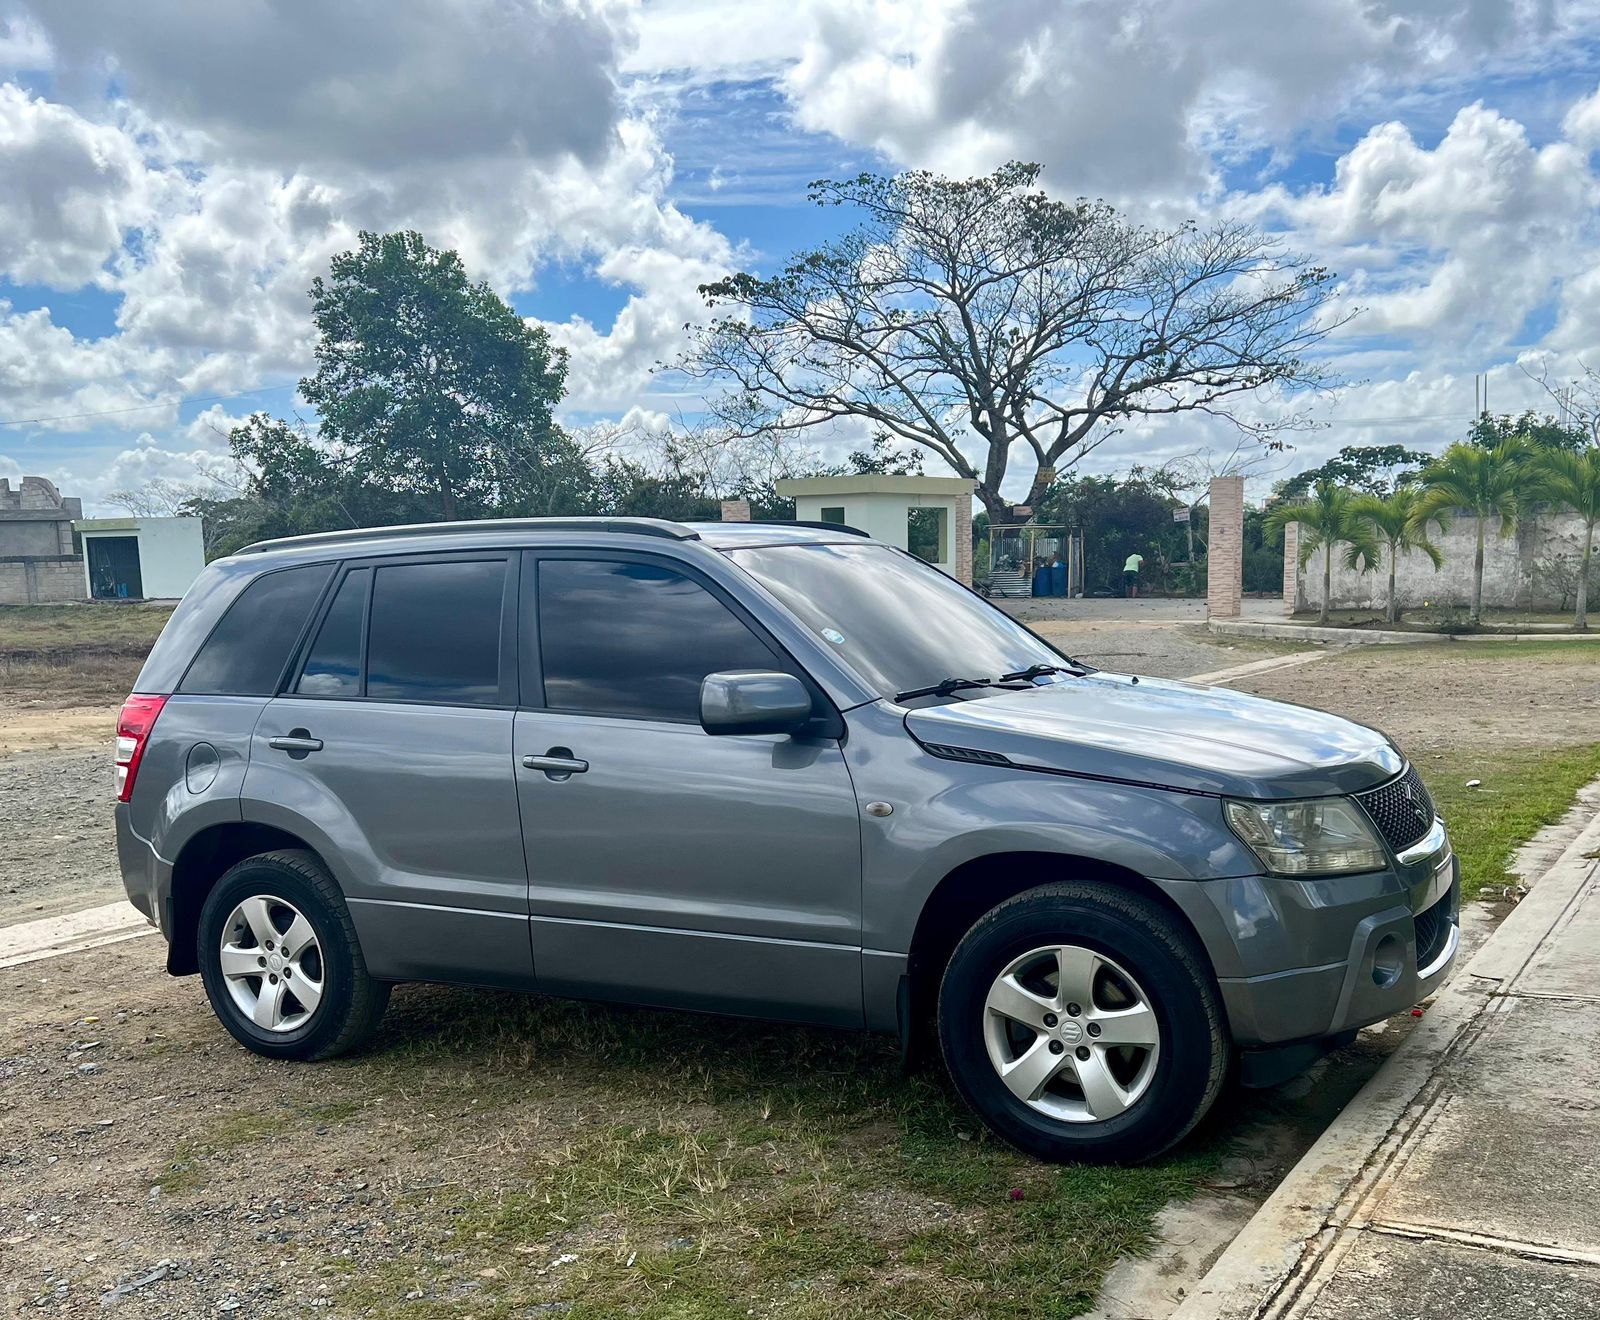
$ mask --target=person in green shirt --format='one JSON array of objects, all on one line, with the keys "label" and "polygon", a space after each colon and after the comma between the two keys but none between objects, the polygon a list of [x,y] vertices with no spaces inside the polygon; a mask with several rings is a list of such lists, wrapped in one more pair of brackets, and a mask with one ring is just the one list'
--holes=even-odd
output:
[{"label": "person in green shirt", "polygon": [[1130,598],[1138,598],[1139,574],[1143,560],[1143,556],[1135,551],[1127,557],[1124,567],[1125,595]]}]

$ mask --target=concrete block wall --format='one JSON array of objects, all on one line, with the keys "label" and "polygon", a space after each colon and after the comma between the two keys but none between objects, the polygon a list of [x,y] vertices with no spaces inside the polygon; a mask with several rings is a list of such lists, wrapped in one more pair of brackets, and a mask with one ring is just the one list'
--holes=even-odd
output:
[{"label": "concrete block wall", "polygon": [[0,604],[36,604],[84,600],[82,560],[75,556],[18,558],[0,560]]},{"label": "concrete block wall", "polygon": [[[1563,556],[1575,562],[1582,552],[1583,523],[1575,515],[1545,511],[1524,520],[1510,537],[1501,538],[1498,518],[1491,518],[1486,525],[1483,600],[1485,607],[1546,610],[1560,609],[1559,590],[1539,565]],[[1444,565],[1437,573],[1427,557],[1413,552],[1400,556],[1395,584],[1402,610],[1451,604],[1471,605],[1477,522],[1469,515],[1458,514],[1444,534],[1434,530],[1430,537],[1443,553]],[[1336,550],[1332,577],[1331,608],[1383,608],[1387,598],[1388,564],[1366,575],[1345,569]],[[1286,537],[1285,552],[1286,599],[1292,574],[1300,609],[1320,609],[1322,594],[1322,564],[1320,551],[1301,572]]]},{"label": "concrete block wall", "polygon": [[1230,618],[1240,616],[1242,605],[1244,482],[1243,476],[1221,476],[1212,479],[1210,485],[1210,514],[1207,568],[1208,572],[1207,617]]}]

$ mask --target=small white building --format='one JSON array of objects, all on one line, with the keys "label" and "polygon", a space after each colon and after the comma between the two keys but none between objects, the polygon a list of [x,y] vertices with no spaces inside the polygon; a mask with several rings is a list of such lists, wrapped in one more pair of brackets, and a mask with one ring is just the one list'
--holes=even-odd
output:
[{"label": "small white building", "polygon": [[972,499],[976,483],[967,478],[865,474],[811,478],[782,479],[775,483],[778,495],[795,498],[797,520],[850,525],[882,541],[913,552],[965,584],[972,582]]},{"label": "small white building", "polygon": [[73,528],[82,546],[86,595],[93,599],[176,599],[182,597],[206,564],[201,519],[194,517],[126,517],[75,519]]}]

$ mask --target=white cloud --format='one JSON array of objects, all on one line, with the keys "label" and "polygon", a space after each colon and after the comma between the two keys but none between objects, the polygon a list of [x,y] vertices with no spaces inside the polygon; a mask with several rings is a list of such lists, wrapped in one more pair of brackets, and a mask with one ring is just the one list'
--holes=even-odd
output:
[{"label": "white cloud", "polygon": [[1402,123],[1376,125],[1339,160],[1332,185],[1297,193],[1276,186],[1255,197],[1237,199],[1240,208],[1291,225],[1298,245],[1345,272],[1344,299],[1365,309],[1341,338],[1365,344],[1375,336],[1406,337],[1410,355],[1442,368],[1483,367],[1524,344],[1530,319],[1559,295],[1564,280],[1587,260],[1594,244],[1600,187],[1583,151],[1566,141],[1534,145],[1523,125],[1477,103],[1461,109],[1435,147],[1421,146]]},{"label": "white cloud", "polygon": [[354,0],[306,5],[271,0],[236,5],[203,0],[146,0],[135,6],[115,0],[79,0],[69,4],[41,4],[33,17],[53,45],[57,64],[83,74],[98,70],[151,112],[211,138],[228,152],[281,167],[302,162],[338,164],[379,171],[512,155],[537,161],[570,154],[591,162],[605,156],[620,109],[615,76],[623,15],[607,4],[568,0]]},{"label": "white cloud", "polygon": [[1132,199],[1193,194],[1215,185],[1220,162],[1260,148],[1280,149],[1360,103],[1379,103],[1401,86],[1415,92],[1438,82],[1459,82],[1477,67],[1507,70],[1538,64],[1557,35],[1594,27],[1594,5],[1540,0],[1464,5],[1435,0],[1304,0],[1193,0],[1178,6],[1154,0],[1092,0],[1070,5],[1041,5],[1028,0],[896,0],[869,6],[834,0],[816,8],[813,31],[783,81],[801,125],[873,145],[898,162],[955,173],[988,170],[1010,156],[1040,161],[1058,189]]},{"label": "white cloud", "polygon": [[116,125],[91,122],[68,108],[31,96],[14,84],[0,83],[0,210],[0,273],[18,282],[34,282],[70,289],[98,280],[106,263],[120,252],[125,233],[151,221],[163,190],[161,177],[146,167],[141,151],[129,135]]}]

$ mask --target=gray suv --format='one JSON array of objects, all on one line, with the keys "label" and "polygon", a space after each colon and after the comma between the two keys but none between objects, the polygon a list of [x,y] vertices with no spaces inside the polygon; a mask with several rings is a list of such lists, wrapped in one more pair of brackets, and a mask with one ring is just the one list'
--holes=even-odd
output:
[{"label": "gray suv", "polygon": [[129,898],[167,936],[170,973],[199,973],[221,1022],[246,1047],[273,1058],[316,1059],[352,1049],[373,1031],[395,982],[440,981],[896,1033],[909,1056],[935,1032],[958,1090],[998,1134],[1043,1159],[1138,1161],[1173,1145],[1208,1111],[1236,1059],[1245,1083],[1270,1083],[1438,988],[1457,950],[1457,864],[1421,779],[1387,737],[1337,717],[1228,691],[1094,671],[923,562],[843,526],[576,519],[509,521],[356,531],[262,543],[208,566],[165,627],[120,717],[117,745],[117,843]]}]

